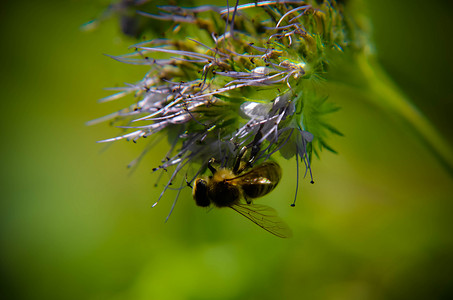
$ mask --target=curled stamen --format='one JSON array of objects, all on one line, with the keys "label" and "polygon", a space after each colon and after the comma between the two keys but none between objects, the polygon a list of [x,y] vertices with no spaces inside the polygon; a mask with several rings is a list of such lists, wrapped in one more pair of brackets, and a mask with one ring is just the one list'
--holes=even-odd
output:
[{"label": "curled stamen", "polygon": [[[328,107],[316,93],[316,79],[321,77],[326,70],[329,61],[326,55],[332,51],[346,47],[350,41],[344,40],[345,34],[332,35],[332,26],[342,25],[342,16],[332,9],[333,2],[318,4],[314,1],[275,0],[254,2],[239,5],[237,0],[233,6],[220,7],[207,5],[189,8],[174,6],[160,6],[157,14],[142,12],[138,14],[162,22],[156,39],[135,43],[130,54],[109,57],[120,62],[148,67],[148,71],[139,82],[112,89],[114,94],[103,98],[99,102],[108,102],[122,98],[134,100],[126,108],[91,122],[90,124],[111,120],[113,125],[122,130],[119,136],[99,141],[105,143],[124,139],[135,142],[142,138],[159,134],[169,138],[170,148],[154,171],[169,172],[170,178],[153,206],[157,205],[167,190],[177,190],[177,195],[167,219],[175,207],[181,189],[189,185],[209,168],[208,162],[212,159],[222,168],[242,170],[276,157],[277,153],[288,159],[295,156],[303,162],[306,168],[304,177],[309,174],[313,182],[310,159],[313,151],[317,156],[317,145],[329,149],[324,140],[324,131],[336,133],[320,116],[328,112]],[[170,187],[178,174],[183,173],[185,178],[177,188]],[[328,9],[335,22],[324,22],[320,14]],[[146,148],[142,155],[130,164],[134,166],[150,148]],[[250,157],[243,165],[238,157]],[[313,132],[317,144],[311,144],[313,137],[307,130]],[[196,36],[197,28],[203,33]],[[318,15],[306,13],[312,10]],[[244,156],[243,148],[248,149]]]},{"label": "curled stamen", "polygon": [[277,23],[275,27],[277,27],[278,28],[283,20],[289,15],[295,12],[300,10],[304,10],[307,11],[307,10],[312,7],[309,5],[304,5],[306,6],[301,6],[293,9],[285,13],[280,19]]}]

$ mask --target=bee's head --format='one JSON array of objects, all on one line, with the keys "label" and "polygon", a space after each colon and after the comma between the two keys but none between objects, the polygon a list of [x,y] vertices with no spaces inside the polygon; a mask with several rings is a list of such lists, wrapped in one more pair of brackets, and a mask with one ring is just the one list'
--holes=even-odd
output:
[{"label": "bee's head", "polygon": [[208,189],[207,184],[208,184],[206,180],[201,178],[197,178],[195,181],[193,189],[193,197],[195,201],[198,206],[205,207],[209,206],[211,201],[209,200],[208,195]]}]

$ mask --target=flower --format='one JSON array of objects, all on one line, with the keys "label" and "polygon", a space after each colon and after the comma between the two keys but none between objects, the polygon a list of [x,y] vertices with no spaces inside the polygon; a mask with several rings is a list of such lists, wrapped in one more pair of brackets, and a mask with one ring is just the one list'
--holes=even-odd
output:
[{"label": "flower", "polygon": [[[326,142],[327,133],[342,134],[324,120],[325,116],[338,108],[326,101],[327,97],[322,91],[323,76],[329,66],[329,53],[340,52],[351,42],[351,35],[341,12],[342,6],[332,1],[281,1],[262,1],[230,7],[221,7],[209,5],[187,8],[176,6],[160,6],[158,15],[139,11],[139,14],[161,22],[160,33],[165,36],[132,45],[133,52],[122,56],[110,56],[116,60],[130,64],[150,66],[149,72],[138,82],[119,89],[117,93],[99,101],[106,102],[131,94],[135,97],[134,103],[127,108],[90,122],[94,123],[109,120],[127,133],[99,142],[111,142],[124,139],[135,142],[149,136],[164,135],[169,137],[170,148],[161,165],[153,169],[166,171],[173,167],[173,173],[155,204],[155,206],[180,172],[186,173],[188,186],[207,169],[208,162],[212,157],[223,166],[230,167],[240,151],[247,151],[251,164],[266,161],[279,152],[286,160],[295,156],[297,168],[301,159],[313,183],[311,168],[312,154],[318,155],[323,148],[334,151]],[[188,174],[188,166],[196,166],[195,174]]]}]

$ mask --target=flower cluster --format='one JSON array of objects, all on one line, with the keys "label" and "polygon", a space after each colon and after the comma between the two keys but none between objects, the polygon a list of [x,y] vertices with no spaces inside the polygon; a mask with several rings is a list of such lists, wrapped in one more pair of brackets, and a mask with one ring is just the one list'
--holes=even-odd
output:
[{"label": "flower cluster", "polygon": [[160,22],[160,37],[133,45],[133,52],[123,56],[112,56],[115,60],[131,64],[149,66],[149,70],[141,81],[119,88],[118,93],[105,98],[101,102],[111,101],[130,94],[134,96],[133,105],[90,123],[109,120],[124,130],[124,134],[99,142],[111,142],[123,139],[136,142],[141,139],[158,134],[168,136],[171,148],[154,171],[172,169],[172,174],[157,202],[181,171],[187,175],[187,170],[194,170],[186,180],[189,185],[207,169],[208,162],[212,157],[224,167],[231,167],[240,150],[249,149],[252,164],[265,161],[278,152],[285,158],[296,157],[297,167],[300,159],[313,182],[310,164],[313,152],[316,156],[322,148],[334,151],[325,143],[328,132],[341,134],[324,120],[326,114],[335,111],[336,107],[326,101],[327,97],[322,91],[323,76],[327,69],[331,51],[341,52],[350,41],[345,20],[341,12],[342,6],[332,1],[278,1],[262,1],[228,7],[221,7],[208,5],[189,8],[174,6],[160,6],[157,15],[140,11],[140,15]]}]

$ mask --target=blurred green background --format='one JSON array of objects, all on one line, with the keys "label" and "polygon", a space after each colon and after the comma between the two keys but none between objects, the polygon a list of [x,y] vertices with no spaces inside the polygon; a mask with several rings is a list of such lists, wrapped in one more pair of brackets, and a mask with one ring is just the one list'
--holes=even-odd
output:
[{"label": "blurred green background", "polygon": [[[118,132],[104,124],[86,128],[84,122],[122,108],[124,103],[97,104],[95,100],[109,94],[101,88],[138,80],[146,70],[116,62],[101,54],[122,54],[133,41],[120,36],[118,24],[110,18],[95,32],[81,32],[80,25],[98,15],[102,8],[98,1],[19,1],[0,4],[2,112],[2,195],[0,225],[1,299],[450,299],[453,295],[453,180],[421,144],[401,126],[371,105],[349,95],[334,94],[329,98],[343,108],[330,119],[346,136],[332,138],[330,143],[340,154],[325,153],[312,163],[316,184],[302,183],[296,208],[290,207],[295,187],[295,162],[280,160],[285,176],[276,191],[261,201],[276,208],[294,231],[293,239],[277,239],[230,209],[207,212],[194,205],[189,188],[184,190],[168,223],[163,223],[176,194],[169,191],[157,207],[151,208],[163,186],[153,187],[157,177],[151,173],[166,148],[165,143],[158,145],[132,175],[126,167],[143,149],[141,144],[118,142],[106,151],[94,141],[113,136]],[[397,83],[448,139],[452,140],[453,58],[451,54],[452,4],[448,1],[370,1],[369,5],[379,59]]]}]

